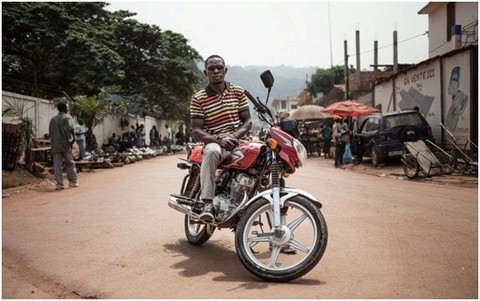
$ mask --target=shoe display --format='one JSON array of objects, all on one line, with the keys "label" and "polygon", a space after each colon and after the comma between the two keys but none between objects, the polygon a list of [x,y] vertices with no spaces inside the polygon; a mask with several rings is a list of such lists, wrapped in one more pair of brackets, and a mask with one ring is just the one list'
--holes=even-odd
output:
[{"label": "shoe display", "polygon": [[214,215],[214,208],[212,202],[207,202],[209,203],[206,203],[203,209],[203,211],[199,216],[199,220],[206,222],[213,222],[215,218]]}]

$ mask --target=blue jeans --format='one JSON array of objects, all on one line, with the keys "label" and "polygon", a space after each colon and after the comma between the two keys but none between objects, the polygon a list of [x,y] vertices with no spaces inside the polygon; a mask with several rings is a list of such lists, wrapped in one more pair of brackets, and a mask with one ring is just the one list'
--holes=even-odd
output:
[{"label": "blue jeans", "polygon": [[85,141],[83,140],[76,140],[76,142],[79,147],[79,158],[82,159],[86,156]]}]

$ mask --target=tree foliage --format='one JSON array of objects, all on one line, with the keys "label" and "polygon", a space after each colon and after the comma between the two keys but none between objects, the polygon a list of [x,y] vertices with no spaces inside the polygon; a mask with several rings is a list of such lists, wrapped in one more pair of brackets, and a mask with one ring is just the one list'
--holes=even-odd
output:
[{"label": "tree foliage", "polygon": [[181,35],[170,31],[163,31],[156,26],[141,23],[131,18],[134,14],[127,11],[110,12],[104,9],[109,4],[100,2],[3,2],[2,7],[3,44],[2,53],[3,89],[14,92],[47,98],[58,97],[65,92],[70,96],[84,95],[88,97],[95,96],[104,88],[112,86],[118,87],[118,92],[124,95],[138,95],[145,112],[166,118],[177,118],[188,113],[187,104],[191,95],[198,87],[200,73],[196,64],[201,58],[197,51],[189,46],[186,39]]},{"label": "tree foliage", "polygon": [[[306,90],[315,96],[319,93],[327,94],[333,87],[332,82],[332,72],[333,74],[333,80],[334,80],[333,84],[345,84],[345,75],[344,66],[336,66],[329,69],[324,69],[320,68],[316,70],[316,71],[311,77],[311,81],[307,84],[307,88]],[[349,69],[349,74],[355,73],[357,71],[351,65]]]}]

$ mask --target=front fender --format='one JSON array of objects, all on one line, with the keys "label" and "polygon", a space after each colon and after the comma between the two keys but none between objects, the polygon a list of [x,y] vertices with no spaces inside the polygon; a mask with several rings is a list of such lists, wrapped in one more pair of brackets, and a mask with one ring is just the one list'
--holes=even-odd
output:
[{"label": "front fender", "polygon": [[[314,196],[309,193],[299,189],[286,187],[280,189],[280,203],[283,208],[285,201],[291,198],[299,195],[304,198],[312,202],[316,206],[320,209],[322,205]],[[273,190],[269,189],[262,192],[254,196],[252,199],[248,200],[244,207],[245,208],[249,206],[254,202],[261,198],[265,198],[273,205]]]}]

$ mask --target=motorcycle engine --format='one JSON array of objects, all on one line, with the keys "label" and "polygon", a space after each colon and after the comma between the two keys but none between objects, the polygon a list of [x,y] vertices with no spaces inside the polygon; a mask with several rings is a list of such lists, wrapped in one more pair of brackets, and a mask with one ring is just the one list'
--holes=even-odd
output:
[{"label": "motorcycle engine", "polygon": [[216,215],[216,219],[221,222],[227,219],[230,215],[237,207],[243,199],[245,191],[249,192],[253,187],[255,183],[255,180],[247,175],[243,174],[239,174],[234,178],[232,179],[230,187],[230,193],[221,193],[214,197],[213,202],[215,209]]}]

